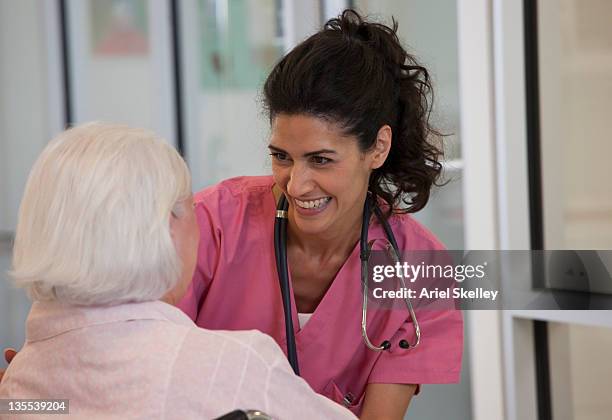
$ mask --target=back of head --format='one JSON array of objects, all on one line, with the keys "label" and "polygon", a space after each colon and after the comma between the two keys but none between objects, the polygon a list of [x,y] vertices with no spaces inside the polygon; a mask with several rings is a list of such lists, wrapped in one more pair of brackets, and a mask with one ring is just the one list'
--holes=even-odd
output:
[{"label": "back of head", "polygon": [[365,20],[354,10],[346,10],[337,18],[329,20],[322,30],[311,36],[288,53],[273,69],[264,86],[265,105],[272,121],[277,114],[304,114],[325,119],[338,124],[349,134],[357,137],[360,149],[364,152],[374,146],[378,130],[384,125],[389,125],[393,132],[391,151],[384,165],[371,174],[369,189],[389,203],[391,208],[401,211],[402,201],[408,206],[402,210],[413,212],[423,208],[428,200],[431,188],[441,172],[440,151],[430,140],[439,134],[429,125],[431,87],[427,71],[402,46],[397,35],[397,24],[394,20],[392,27]]},{"label": "back of head", "polygon": [[34,300],[56,300],[79,305],[105,305],[158,299],[176,284],[180,275],[180,262],[170,235],[169,216],[175,204],[191,194],[190,176],[184,161],[174,149],[153,133],[146,130],[102,123],[89,123],[66,130],[49,143],[36,162],[30,174],[21,203],[14,247],[12,276],[18,286],[26,287]]}]

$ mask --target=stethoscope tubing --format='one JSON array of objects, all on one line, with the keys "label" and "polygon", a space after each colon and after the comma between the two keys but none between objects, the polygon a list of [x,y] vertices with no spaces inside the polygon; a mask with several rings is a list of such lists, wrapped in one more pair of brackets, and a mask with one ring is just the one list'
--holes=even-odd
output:
[{"label": "stethoscope tubing", "polygon": [[[286,249],[287,240],[288,202],[283,193],[278,202],[274,230],[274,242],[276,263],[282,298],[284,312],[287,352],[287,357],[291,366],[296,374],[299,375],[299,368],[295,335],[293,326],[291,300]],[[360,236],[361,277],[363,297],[362,308],[362,337],[367,347],[373,351],[382,351],[391,349],[391,343],[387,340],[383,341],[380,346],[374,345],[370,340],[367,333],[367,321],[368,287],[367,281],[368,263],[372,246],[368,242],[368,232],[372,210],[383,227],[386,236],[391,246],[394,262],[399,261],[399,249],[393,232],[388,222],[375,202],[376,198],[368,193],[364,205],[362,225]],[[404,299],[415,330],[416,342],[410,343],[404,339],[400,340],[399,347],[407,350],[415,348],[419,345],[421,336],[419,323],[409,298]]]},{"label": "stethoscope tubing", "polygon": [[287,259],[286,249],[287,231],[287,215],[288,203],[284,193],[279,200],[275,221],[274,232],[274,242],[276,263],[281,291],[285,322],[285,327],[287,351],[287,357],[292,368],[295,374],[299,376],[299,367],[296,343],[292,317],[290,287],[289,283]]}]

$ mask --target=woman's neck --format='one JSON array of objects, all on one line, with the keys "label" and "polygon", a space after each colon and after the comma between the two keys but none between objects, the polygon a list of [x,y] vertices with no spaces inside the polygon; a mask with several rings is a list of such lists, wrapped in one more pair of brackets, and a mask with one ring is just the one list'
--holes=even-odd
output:
[{"label": "woman's neck", "polygon": [[345,224],[337,225],[326,231],[312,234],[298,230],[290,215],[288,223],[288,245],[299,249],[304,254],[318,258],[324,261],[340,256],[345,259],[350,255],[360,237],[362,220],[362,216],[361,209],[357,209],[348,216]]}]

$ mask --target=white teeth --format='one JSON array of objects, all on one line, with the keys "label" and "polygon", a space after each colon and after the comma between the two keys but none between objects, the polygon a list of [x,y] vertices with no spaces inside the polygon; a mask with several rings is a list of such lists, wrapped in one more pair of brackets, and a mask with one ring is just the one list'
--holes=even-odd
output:
[{"label": "white teeth", "polygon": [[311,208],[318,208],[325,204],[331,200],[331,197],[326,197],[321,199],[309,201],[305,201],[295,200],[296,204],[302,208],[310,209]]}]

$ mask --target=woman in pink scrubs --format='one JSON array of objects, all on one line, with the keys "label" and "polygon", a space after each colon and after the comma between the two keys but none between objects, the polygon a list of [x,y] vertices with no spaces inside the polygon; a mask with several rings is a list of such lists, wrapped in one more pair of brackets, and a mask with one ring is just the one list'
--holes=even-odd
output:
[{"label": "woman in pink scrubs", "polygon": [[[330,20],[323,29],[296,47],[275,66],[264,85],[264,97],[271,124],[270,151],[273,175],[269,177],[243,177],[228,180],[196,194],[196,212],[201,230],[198,267],[190,290],[180,306],[201,328],[234,330],[257,329],[271,335],[286,352],[283,310],[274,253],[273,233],[276,203],[282,192],[289,201],[287,253],[292,292],[292,310],[301,375],[316,391],[344,405],[363,419],[401,419],[419,384],[458,382],[460,375],[463,340],[462,318],[459,311],[425,311],[417,314],[422,333],[421,345],[409,351],[398,346],[399,340],[415,341],[414,330],[408,311],[372,309],[368,316],[368,333],[374,344],[390,338],[391,349],[379,353],[368,349],[361,338],[361,295],[359,245],[363,206],[368,190],[388,209],[387,216],[401,250],[442,250],[442,244],[408,214],[423,209],[441,170],[439,150],[428,141],[437,134],[428,124],[430,86],[427,72],[401,47],[394,28],[365,21],[353,11],[345,11],[339,18]],[[373,217],[369,231],[369,239],[385,238],[381,225]]]}]

